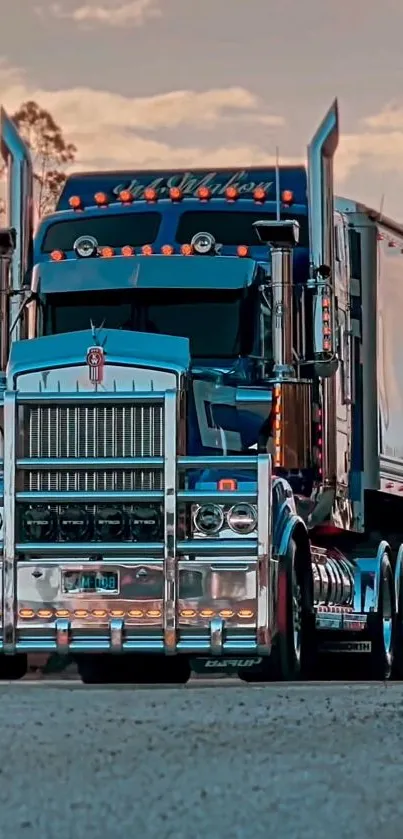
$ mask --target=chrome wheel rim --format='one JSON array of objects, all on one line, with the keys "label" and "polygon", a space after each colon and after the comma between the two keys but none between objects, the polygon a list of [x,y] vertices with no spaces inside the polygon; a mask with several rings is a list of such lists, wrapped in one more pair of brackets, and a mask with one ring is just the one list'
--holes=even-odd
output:
[{"label": "chrome wheel rim", "polygon": [[302,623],[301,616],[301,590],[296,580],[294,578],[293,591],[293,602],[292,606],[293,616],[293,638],[295,655],[298,660],[300,659],[301,645],[301,627]]}]

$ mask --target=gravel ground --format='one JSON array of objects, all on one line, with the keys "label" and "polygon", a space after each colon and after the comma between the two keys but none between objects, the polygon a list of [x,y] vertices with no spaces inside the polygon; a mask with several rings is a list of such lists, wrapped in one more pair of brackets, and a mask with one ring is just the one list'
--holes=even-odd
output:
[{"label": "gravel ground", "polygon": [[237,684],[196,685],[183,689],[90,688],[71,684],[22,683],[0,686],[1,765],[0,772],[0,836],[12,839],[132,839],[202,839],[275,839],[403,839],[403,685],[303,685],[254,687]]}]

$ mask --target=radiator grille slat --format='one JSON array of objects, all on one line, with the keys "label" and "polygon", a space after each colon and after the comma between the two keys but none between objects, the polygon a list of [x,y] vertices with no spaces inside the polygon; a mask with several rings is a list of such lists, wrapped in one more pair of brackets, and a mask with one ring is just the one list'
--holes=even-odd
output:
[{"label": "radiator grille slat", "polygon": [[[23,409],[21,456],[27,458],[45,457],[76,458],[163,457],[164,429],[163,405],[145,405],[137,404],[120,406],[30,406]],[[162,470],[127,470],[61,472],[51,471],[47,472],[31,471],[24,473],[24,490],[54,490],[124,491],[157,490],[163,488]]]}]

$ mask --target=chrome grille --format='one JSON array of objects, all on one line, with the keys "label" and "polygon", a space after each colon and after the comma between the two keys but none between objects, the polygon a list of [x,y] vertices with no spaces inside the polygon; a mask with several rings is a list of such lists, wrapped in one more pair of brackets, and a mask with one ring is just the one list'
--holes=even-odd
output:
[{"label": "chrome grille", "polygon": [[[162,457],[164,453],[163,405],[146,405],[136,404],[111,406],[31,406],[24,408],[23,423],[24,430],[22,456],[26,458],[46,457],[87,458]],[[59,491],[112,491],[162,489],[162,470],[109,470],[101,471],[92,470],[72,472],[40,471],[27,471],[24,476],[25,490]]]}]

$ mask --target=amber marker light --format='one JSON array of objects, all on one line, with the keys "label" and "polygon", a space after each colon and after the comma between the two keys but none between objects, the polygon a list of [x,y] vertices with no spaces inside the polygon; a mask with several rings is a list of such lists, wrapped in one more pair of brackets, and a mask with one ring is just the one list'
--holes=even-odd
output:
[{"label": "amber marker light", "polygon": [[65,259],[65,255],[63,251],[59,250],[55,250],[51,252],[50,257],[52,261],[60,262],[61,261]]},{"label": "amber marker light", "polygon": [[106,193],[102,192],[97,192],[94,197],[95,202],[98,206],[103,207],[107,206],[109,202]]},{"label": "amber marker light", "polygon": [[77,210],[82,209],[82,202],[80,196],[71,196],[69,199],[69,205],[72,209]]},{"label": "amber marker light", "polygon": [[99,251],[99,255],[103,258],[110,258],[114,256],[115,252],[113,248],[109,246],[104,246],[106,247],[101,247]]}]

